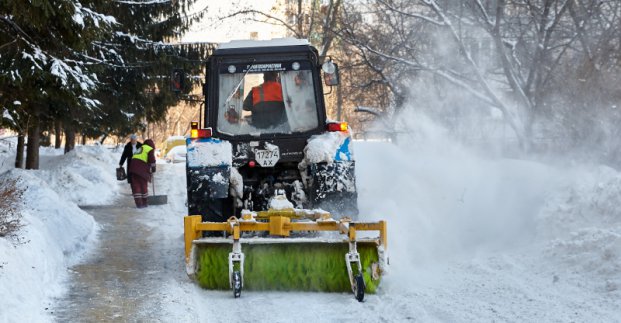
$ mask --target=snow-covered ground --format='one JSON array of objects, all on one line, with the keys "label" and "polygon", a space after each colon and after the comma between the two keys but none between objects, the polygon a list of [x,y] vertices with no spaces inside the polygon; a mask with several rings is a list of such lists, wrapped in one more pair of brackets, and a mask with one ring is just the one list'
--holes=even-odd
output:
[{"label": "snow-covered ground", "polygon": [[[422,134],[400,140],[399,145],[381,142],[355,142],[357,182],[362,220],[388,220],[390,267],[377,295],[367,295],[364,303],[359,303],[349,294],[244,291],[241,299],[234,299],[231,292],[206,291],[189,281],[184,270],[182,217],[186,214],[184,165],[168,165],[159,169],[158,194],[168,194],[169,204],[150,208],[140,215],[158,238],[149,238],[161,252],[163,267],[157,283],[160,292],[141,309],[155,320],[165,322],[247,322],[266,321],[367,322],[436,321],[621,322],[621,316],[621,182],[621,173],[603,166],[550,164],[521,160],[483,158],[444,138],[441,132],[421,126]],[[69,211],[73,233],[53,242],[53,253],[42,253],[41,249],[50,247],[45,237],[35,237],[50,228],[45,224],[38,224],[32,214],[24,213],[30,223],[25,232],[35,232],[30,243],[14,247],[0,240],[1,259],[25,259],[18,265],[25,275],[5,265],[0,270],[0,295],[20,295],[13,300],[0,299],[1,308],[11,308],[0,320],[29,312],[31,320],[47,320],[43,309],[48,295],[63,291],[58,285],[42,288],[48,281],[61,281],[63,266],[73,263],[72,251],[83,247],[93,227],[90,218],[72,204],[78,200],[81,204],[102,203],[106,199],[91,201],[79,194],[67,191],[70,187],[54,176],[63,172],[53,169],[58,164],[78,165],[80,158],[68,156],[68,163],[46,163],[47,170],[24,175],[27,181],[42,186],[28,195],[30,200],[52,195],[49,182],[64,188],[53,207]],[[98,168],[100,173],[114,169],[116,158],[93,160],[83,155],[89,167]],[[39,264],[35,278],[28,276],[29,261]],[[113,179],[85,180],[105,188]],[[41,214],[54,212],[45,208]]]},{"label": "snow-covered ground", "polygon": [[609,168],[552,166],[529,161],[504,159],[483,159],[454,144],[434,138],[434,143],[442,142],[440,146],[405,140],[398,146],[380,142],[355,142],[361,218],[368,220],[385,219],[389,221],[389,241],[390,267],[379,294],[367,296],[364,303],[358,303],[348,294],[261,292],[245,291],[241,299],[234,300],[230,292],[205,291],[195,286],[184,276],[182,265],[182,239],[181,216],[184,211],[185,185],[182,165],[175,165],[167,189],[172,205],[153,212],[149,223],[160,230],[166,241],[177,241],[178,246],[161,244],[179,272],[170,272],[170,279],[162,281],[161,298],[156,301],[162,309],[162,321],[252,322],[259,321],[373,322],[430,321],[460,322],[473,321],[548,321],[609,322],[621,321],[619,281],[621,277],[620,214],[616,206],[621,198],[621,174]]},{"label": "snow-covered ground", "polygon": [[[97,225],[91,216],[76,205],[83,204],[103,204],[112,202],[116,195],[116,182],[113,165],[116,158],[109,150],[101,147],[78,147],[76,150],[64,156],[61,150],[41,149],[41,171],[12,170],[0,172],[0,178],[18,180],[18,186],[24,190],[23,202],[21,209],[23,228],[18,234],[18,239],[0,239],[0,322],[38,322],[51,320],[48,310],[51,306],[51,299],[60,295],[64,292],[63,280],[67,277],[67,268],[79,261],[81,257],[96,240]],[[12,166],[14,161],[14,150],[5,143],[0,149],[0,164],[5,171]]]}]

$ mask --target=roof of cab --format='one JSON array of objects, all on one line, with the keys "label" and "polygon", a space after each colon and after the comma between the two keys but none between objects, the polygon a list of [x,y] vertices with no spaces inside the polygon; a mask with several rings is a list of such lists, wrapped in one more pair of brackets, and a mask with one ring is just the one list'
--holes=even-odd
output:
[{"label": "roof of cab", "polygon": [[220,44],[213,54],[218,55],[223,55],[257,53],[256,54],[278,52],[308,52],[312,47],[306,39],[286,38],[275,38],[277,39],[265,40],[233,40],[229,42]]}]

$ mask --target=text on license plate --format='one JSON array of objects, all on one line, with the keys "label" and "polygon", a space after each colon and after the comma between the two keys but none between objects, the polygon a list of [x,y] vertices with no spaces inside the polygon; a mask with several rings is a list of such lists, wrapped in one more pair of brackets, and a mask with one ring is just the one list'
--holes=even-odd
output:
[{"label": "text on license plate", "polygon": [[278,161],[280,157],[279,150],[277,149],[273,149],[275,150],[255,150],[255,159],[260,166],[264,167],[273,167]]}]

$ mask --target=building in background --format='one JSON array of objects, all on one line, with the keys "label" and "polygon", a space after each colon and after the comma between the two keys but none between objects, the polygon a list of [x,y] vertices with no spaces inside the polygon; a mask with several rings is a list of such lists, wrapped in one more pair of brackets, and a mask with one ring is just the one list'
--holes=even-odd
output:
[{"label": "building in background", "polygon": [[281,19],[286,17],[280,9],[282,0],[246,1],[242,1],[198,0],[194,7],[194,12],[205,8],[208,9],[203,17],[202,22],[195,25],[187,34],[182,37],[182,42],[208,42],[219,43],[226,42],[237,39],[251,39],[262,40],[286,37],[286,28],[281,25],[266,23],[259,21],[259,16],[255,19],[248,19],[252,16],[241,14],[235,14],[247,10],[252,10],[272,15]]}]

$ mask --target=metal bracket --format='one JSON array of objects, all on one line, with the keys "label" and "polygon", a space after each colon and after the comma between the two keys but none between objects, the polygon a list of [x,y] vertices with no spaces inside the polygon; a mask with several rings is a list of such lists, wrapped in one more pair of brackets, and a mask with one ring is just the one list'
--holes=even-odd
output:
[{"label": "metal bracket", "polygon": [[231,253],[229,253],[229,278],[230,288],[234,288],[233,284],[234,284],[233,280],[234,266],[236,262],[240,264],[241,283],[243,288],[244,280],[244,260],[245,256],[241,250],[241,244],[237,239],[233,244],[233,249]]},{"label": "metal bracket", "polygon": [[349,243],[349,252],[345,256],[346,264],[349,278],[351,287],[353,292],[355,293],[355,289],[356,285],[352,268],[352,263],[355,263],[357,265],[358,273],[362,273],[362,268],[360,260],[360,256],[357,251],[356,242],[351,240]]}]

